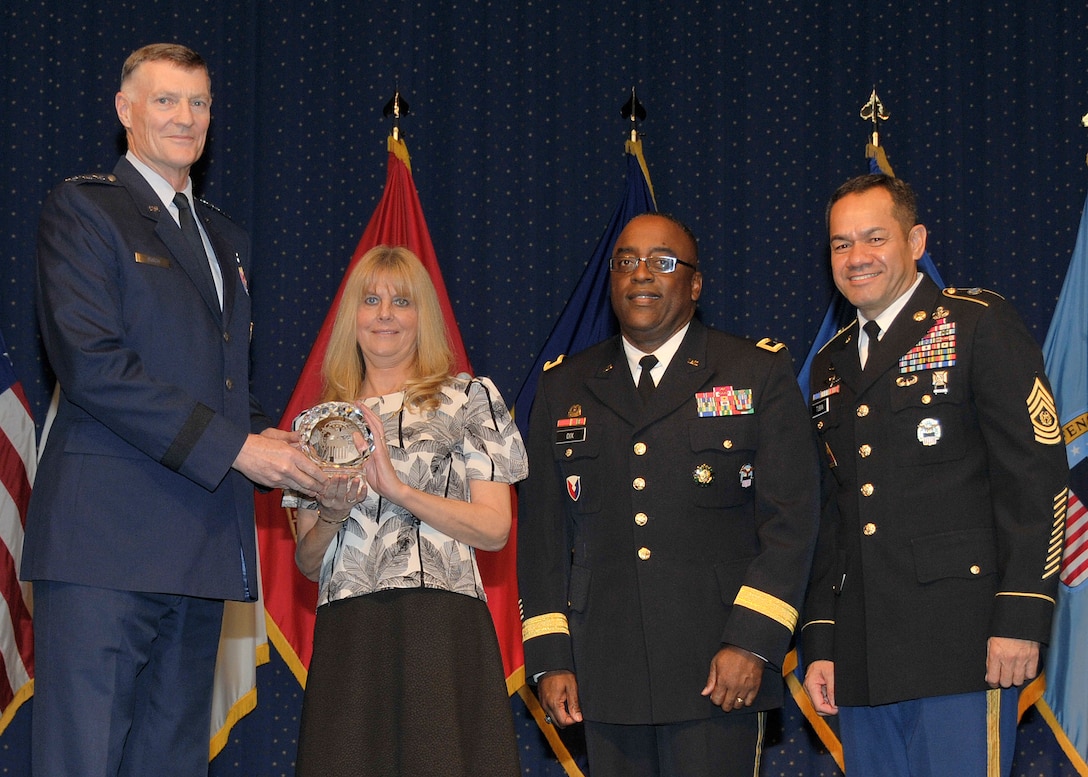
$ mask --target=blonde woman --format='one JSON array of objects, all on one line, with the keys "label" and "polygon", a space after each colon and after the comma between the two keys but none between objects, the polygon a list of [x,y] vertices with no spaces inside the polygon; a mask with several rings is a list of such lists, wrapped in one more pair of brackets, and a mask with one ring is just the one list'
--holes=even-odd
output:
[{"label": "blonde woman", "polygon": [[473,549],[498,550],[505,546],[511,525],[510,485],[527,476],[524,444],[495,385],[488,379],[451,374],[453,359],[435,290],[419,259],[405,247],[378,246],[365,254],[351,273],[338,308],[323,367],[325,401],[350,401],[360,407],[374,435],[375,447],[362,476],[335,475],[318,501],[287,493],[283,504],[298,507],[297,565],[304,575],[320,583],[314,649],[304,700],[297,766],[298,775],[518,775],[520,766],[499,651]]}]

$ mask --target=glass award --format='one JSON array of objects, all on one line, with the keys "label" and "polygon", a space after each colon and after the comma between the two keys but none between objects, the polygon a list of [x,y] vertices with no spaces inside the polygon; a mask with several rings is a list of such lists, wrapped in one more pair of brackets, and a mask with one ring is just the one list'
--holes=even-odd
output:
[{"label": "glass award", "polygon": [[[310,458],[327,472],[334,473],[358,472],[374,450],[374,437],[362,413],[355,405],[345,402],[327,402],[307,410],[301,417],[298,427],[302,449]],[[361,452],[356,446],[353,434],[359,432],[367,445]]]}]

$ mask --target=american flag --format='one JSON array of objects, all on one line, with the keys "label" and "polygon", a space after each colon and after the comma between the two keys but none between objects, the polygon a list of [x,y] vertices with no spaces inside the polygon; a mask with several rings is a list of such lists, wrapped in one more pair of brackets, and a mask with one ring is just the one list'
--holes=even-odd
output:
[{"label": "american flag", "polygon": [[0,732],[6,727],[20,705],[31,693],[34,668],[30,585],[19,583],[18,576],[26,514],[36,467],[36,448],[34,423],[23,389],[17,380],[3,340],[0,335],[0,482],[3,486],[0,495],[0,641]]},{"label": "american flag", "polygon": [[1060,573],[1060,579],[1063,584],[1071,588],[1088,580],[1088,509],[1072,491],[1069,496],[1065,535],[1066,541],[1065,550]]}]

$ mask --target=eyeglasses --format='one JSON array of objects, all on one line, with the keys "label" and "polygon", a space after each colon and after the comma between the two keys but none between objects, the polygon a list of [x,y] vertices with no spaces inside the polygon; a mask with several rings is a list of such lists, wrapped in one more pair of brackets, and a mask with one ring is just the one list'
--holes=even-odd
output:
[{"label": "eyeglasses", "polygon": [[657,255],[648,257],[622,256],[611,257],[609,261],[609,269],[613,272],[628,274],[632,273],[637,269],[639,262],[645,262],[648,269],[655,274],[668,274],[674,272],[678,264],[686,266],[694,270],[698,268],[692,264],[669,255]]}]

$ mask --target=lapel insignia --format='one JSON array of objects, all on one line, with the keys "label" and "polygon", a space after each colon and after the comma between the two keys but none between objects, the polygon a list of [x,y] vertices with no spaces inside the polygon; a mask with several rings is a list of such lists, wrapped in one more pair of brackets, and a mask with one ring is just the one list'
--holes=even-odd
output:
[{"label": "lapel insignia", "polygon": [[915,322],[919,322],[925,319],[926,315],[924,311],[918,310],[913,315],[913,319]]},{"label": "lapel insignia", "polygon": [[695,395],[699,417],[715,417],[745,414],[753,414],[752,389],[735,389],[731,386],[719,386],[708,392],[697,392]]},{"label": "lapel insignia", "polygon": [[692,476],[695,483],[700,487],[708,487],[712,482],[714,478],[713,468],[708,464],[704,463],[698,465],[693,471]]},{"label": "lapel insignia", "polygon": [[153,204],[148,206],[149,213],[156,214],[160,213],[160,206]]},{"label": "lapel insignia", "polygon": [[756,343],[757,347],[767,350],[773,353],[776,353],[786,347],[785,343],[768,337],[765,337]]},{"label": "lapel insignia", "polygon": [[691,358],[693,359],[688,359],[687,362],[690,366],[696,367],[700,366],[700,363],[698,359]]},{"label": "lapel insignia", "polygon": [[561,354],[553,361],[546,361],[543,367],[543,371],[545,372],[557,366],[562,363],[565,358],[565,354]]}]

